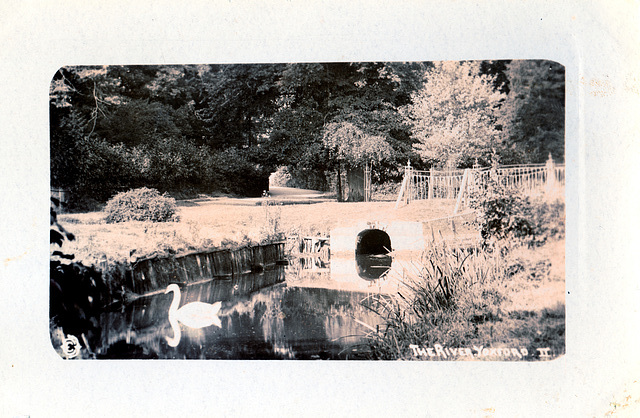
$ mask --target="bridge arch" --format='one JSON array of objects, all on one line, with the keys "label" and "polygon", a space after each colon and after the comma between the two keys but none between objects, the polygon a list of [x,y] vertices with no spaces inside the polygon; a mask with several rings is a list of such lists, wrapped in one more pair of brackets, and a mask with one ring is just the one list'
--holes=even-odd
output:
[{"label": "bridge arch", "polygon": [[388,254],[392,249],[390,237],[388,233],[379,229],[365,229],[358,234],[356,238],[356,249],[355,251],[356,255],[373,255]]}]

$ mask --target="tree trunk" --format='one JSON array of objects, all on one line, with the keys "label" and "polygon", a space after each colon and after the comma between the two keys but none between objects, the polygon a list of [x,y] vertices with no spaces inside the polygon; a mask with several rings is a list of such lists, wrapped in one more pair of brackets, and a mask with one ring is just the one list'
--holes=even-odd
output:
[{"label": "tree trunk", "polygon": [[343,200],[342,184],[341,179],[341,169],[340,165],[338,165],[337,170],[337,198],[338,202],[342,202]]}]

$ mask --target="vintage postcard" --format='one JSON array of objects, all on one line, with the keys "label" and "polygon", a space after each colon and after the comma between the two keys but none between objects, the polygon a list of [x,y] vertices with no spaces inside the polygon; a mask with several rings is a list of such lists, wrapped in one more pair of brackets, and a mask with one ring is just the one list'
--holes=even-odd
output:
[{"label": "vintage postcard", "polygon": [[372,2],[313,1],[137,2],[115,2],[87,6],[71,1],[0,6],[1,138],[3,193],[0,286],[3,296],[0,409],[1,416],[533,416],[634,416],[640,405],[637,287],[638,199],[634,179],[638,177],[637,115],[640,111],[639,10],[634,2]]},{"label": "vintage postcard", "polygon": [[373,62],[143,66],[66,66],[55,72],[50,89],[51,141],[51,250],[50,329],[53,346],[64,359],[205,359],[452,360],[531,361],[555,359],[565,353],[564,249],[565,245],[565,67],[549,60],[485,60],[477,61]]}]

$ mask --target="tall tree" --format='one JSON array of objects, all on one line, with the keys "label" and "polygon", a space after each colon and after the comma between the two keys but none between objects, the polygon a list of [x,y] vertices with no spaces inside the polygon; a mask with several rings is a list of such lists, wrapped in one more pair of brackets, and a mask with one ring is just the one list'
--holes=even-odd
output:
[{"label": "tall tree", "polygon": [[414,155],[404,121],[398,114],[397,107],[406,103],[417,82],[417,69],[422,65],[395,63],[373,63],[332,63],[290,64],[283,72],[279,83],[281,93],[278,112],[274,115],[272,128],[266,144],[268,149],[281,151],[280,155],[286,158],[279,163],[289,164],[294,172],[305,166],[311,169],[303,171],[306,176],[312,171],[320,174],[334,166],[335,161],[322,140],[328,125],[334,123],[351,124],[364,132],[368,138],[380,137],[395,150],[382,162],[384,174],[387,178],[392,170],[396,175],[398,163]]},{"label": "tall tree", "polygon": [[502,132],[497,128],[498,108],[506,96],[493,88],[493,78],[485,74],[480,74],[478,62],[438,62],[425,73],[425,81],[421,89],[412,95],[412,102],[405,109],[405,113],[412,126],[412,134],[419,142],[414,146],[420,156],[434,166],[470,167],[477,158],[488,161],[500,146]]},{"label": "tall tree", "polygon": [[211,70],[203,74],[203,81],[205,85],[207,106],[200,111],[199,115],[208,127],[207,145],[215,149],[223,149],[230,146],[245,148],[257,146],[260,134],[264,132],[264,122],[277,110],[277,100],[280,94],[277,81],[284,66],[280,64],[241,64],[236,65],[219,65],[211,66]]},{"label": "tall tree", "polygon": [[505,128],[508,134],[510,144],[523,162],[542,163],[547,159],[550,152],[557,161],[564,161],[565,78],[565,69],[560,63],[544,60],[514,60],[508,66],[507,74],[510,80],[511,90],[503,107],[506,121]]}]

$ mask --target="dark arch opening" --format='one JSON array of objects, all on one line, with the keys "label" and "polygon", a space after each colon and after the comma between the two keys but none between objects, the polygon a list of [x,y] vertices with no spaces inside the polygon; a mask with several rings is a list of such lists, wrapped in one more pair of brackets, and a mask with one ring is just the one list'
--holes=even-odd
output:
[{"label": "dark arch opening", "polygon": [[359,233],[356,240],[356,255],[371,255],[388,254],[391,250],[391,241],[389,235],[384,231],[377,229],[368,229]]}]

